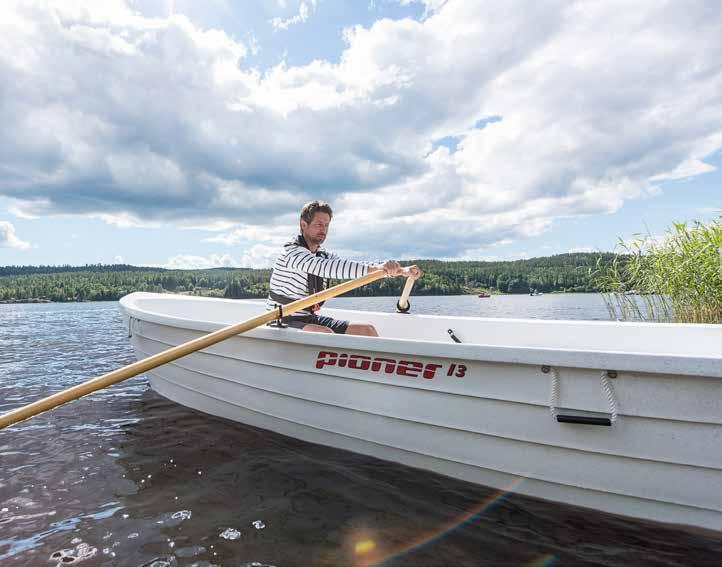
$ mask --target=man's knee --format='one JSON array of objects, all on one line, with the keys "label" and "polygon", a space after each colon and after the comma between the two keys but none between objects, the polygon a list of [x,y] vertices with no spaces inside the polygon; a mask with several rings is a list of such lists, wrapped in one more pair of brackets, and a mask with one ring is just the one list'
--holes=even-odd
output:
[{"label": "man's knee", "polygon": [[330,333],[334,332],[329,328],[321,325],[313,324],[307,324],[301,329],[305,332],[313,332]]},{"label": "man's knee", "polygon": [[346,334],[355,335],[377,337],[379,336],[374,326],[370,324],[350,323],[347,329]]}]

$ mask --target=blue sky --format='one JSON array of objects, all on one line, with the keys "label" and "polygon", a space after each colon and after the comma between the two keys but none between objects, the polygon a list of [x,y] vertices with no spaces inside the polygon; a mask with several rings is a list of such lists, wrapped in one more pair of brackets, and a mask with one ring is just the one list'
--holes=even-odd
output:
[{"label": "blue sky", "polygon": [[225,266],[264,267],[270,265],[280,245],[295,232],[299,208],[312,197],[328,200],[336,211],[327,247],[354,258],[516,259],[582,250],[612,250],[618,240],[641,232],[659,236],[674,221],[716,219],[722,212],[722,16],[715,1],[665,4],[657,2],[465,2],[437,0],[332,1],[328,0],[187,1],[9,2],[0,5],[0,249],[0,264],[125,263],[183,268]]}]

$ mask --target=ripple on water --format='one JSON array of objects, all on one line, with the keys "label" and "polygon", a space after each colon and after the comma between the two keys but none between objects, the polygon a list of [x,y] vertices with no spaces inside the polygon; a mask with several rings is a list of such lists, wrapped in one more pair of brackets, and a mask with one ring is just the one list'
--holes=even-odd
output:
[{"label": "ripple on water", "polygon": [[233,528],[228,528],[220,534],[221,538],[229,540],[238,540],[241,536],[241,532]]},{"label": "ripple on water", "polygon": [[189,546],[187,547],[183,547],[175,550],[175,555],[182,558],[189,557],[194,557],[202,554],[206,552],[206,548],[202,546]]},{"label": "ripple on water", "polygon": [[59,550],[52,553],[49,558],[49,561],[56,561],[56,566],[59,566],[79,563],[97,556],[98,549],[83,542],[77,538],[75,538],[70,542],[78,544],[73,548]]},{"label": "ripple on water", "polygon": [[142,564],[140,567],[171,567],[177,564],[176,560],[174,556],[168,556],[164,557],[159,557],[155,558],[148,562]]}]

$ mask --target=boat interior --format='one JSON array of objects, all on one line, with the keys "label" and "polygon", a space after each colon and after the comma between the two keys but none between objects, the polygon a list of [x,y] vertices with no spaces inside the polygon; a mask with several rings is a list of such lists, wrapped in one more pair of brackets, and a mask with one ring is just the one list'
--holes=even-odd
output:
[{"label": "boat interior", "polygon": [[[321,313],[335,318],[373,324],[381,337],[426,342],[450,343],[454,341],[449,331],[462,343],[491,346],[544,348],[707,357],[722,358],[722,326],[717,325],[592,321],[549,320],[464,317],[372,312],[325,308]],[[208,330],[236,323],[266,312],[266,305],[264,300],[237,300],[195,297],[169,294],[133,293],[120,300],[126,308],[143,314],[141,318],[175,326]],[[288,332],[300,332],[289,328]]]}]

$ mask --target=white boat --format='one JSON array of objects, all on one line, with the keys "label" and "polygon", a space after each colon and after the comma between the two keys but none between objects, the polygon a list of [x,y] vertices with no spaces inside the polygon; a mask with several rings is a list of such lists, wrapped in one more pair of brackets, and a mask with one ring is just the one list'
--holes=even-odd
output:
[{"label": "white boat", "polygon": [[[722,530],[722,325],[698,325],[446,317],[323,309],[330,316],[375,324],[382,338],[312,333],[263,326],[155,369],[150,374],[150,385],[160,394],[185,406],[304,440],[345,449],[499,488],[523,477],[515,492],[635,517]],[[132,293],[120,301],[138,359],[264,312],[261,301],[212,299],[164,294]]]}]

